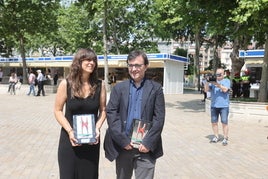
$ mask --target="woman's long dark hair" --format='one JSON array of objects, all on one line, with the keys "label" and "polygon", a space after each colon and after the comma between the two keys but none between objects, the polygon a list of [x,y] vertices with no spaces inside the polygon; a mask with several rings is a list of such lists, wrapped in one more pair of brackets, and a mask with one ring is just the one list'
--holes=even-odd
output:
[{"label": "woman's long dark hair", "polygon": [[98,70],[97,72],[98,67],[97,56],[95,52],[91,49],[85,48],[83,48],[78,50],[73,59],[72,63],[70,67],[70,72],[67,78],[68,81],[70,85],[71,91],[71,97],[78,96],[78,97],[82,97],[82,84],[83,86],[82,79],[82,61],[87,60],[93,60],[94,64],[95,62],[95,67],[93,71],[88,80],[89,84],[91,85],[90,94],[90,95],[94,95],[95,92],[97,87],[98,81]]}]

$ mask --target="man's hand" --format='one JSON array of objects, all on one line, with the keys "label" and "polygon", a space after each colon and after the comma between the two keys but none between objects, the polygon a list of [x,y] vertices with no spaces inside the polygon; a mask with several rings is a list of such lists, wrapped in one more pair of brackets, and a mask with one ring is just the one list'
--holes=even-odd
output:
[{"label": "man's hand", "polygon": [[130,144],[129,144],[123,148],[126,150],[130,150],[133,149],[132,145]]},{"label": "man's hand", "polygon": [[148,153],[149,152],[149,148],[148,150],[144,145],[140,144],[139,148],[139,152],[144,153]]},{"label": "man's hand", "polygon": [[212,84],[221,89],[222,92],[228,92],[228,88],[216,82],[212,82]]}]

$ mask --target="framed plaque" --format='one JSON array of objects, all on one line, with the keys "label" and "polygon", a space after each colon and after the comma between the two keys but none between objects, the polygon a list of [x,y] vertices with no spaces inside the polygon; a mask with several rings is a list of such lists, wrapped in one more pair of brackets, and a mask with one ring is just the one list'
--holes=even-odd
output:
[{"label": "framed plaque", "polygon": [[138,148],[140,144],[141,144],[143,139],[146,135],[151,127],[151,123],[147,121],[143,121],[138,119],[134,119],[133,122],[133,129],[131,137],[131,141],[134,148]]},{"label": "framed plaque", "polygon": [[77,140],[78,140],[78,144],[85,144],[92,143],[96,142],[95,122],[95,118],[93,114],[84,114],[80,115],[74,115],[73,118],[73,125],[74,135]]}]

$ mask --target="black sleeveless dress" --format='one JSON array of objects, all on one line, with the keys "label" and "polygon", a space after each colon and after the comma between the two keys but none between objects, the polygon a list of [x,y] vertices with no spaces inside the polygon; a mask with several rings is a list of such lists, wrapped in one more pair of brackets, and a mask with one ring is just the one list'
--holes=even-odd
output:
[{"label": "black sleeveless dress", "polygon": [[[98,177],[99,156],[100,144],[94,145],[83,144],[82,146],[72,147],[67,133],[62,127],[60,135],[58,151],[58,158],[60,177],[62,179],[97,179]],[[99,119],[98,118],[98,114],[100,103],[101,81],[98,82],[98,86],[94,95],[90,97],[85,98],[81,98],[75,97],[71,99],[71,94],[68,81],[67,82],[67,101],[65,107],[65,116],[71,125],[73,125],[73,115],[82,114],[95,114],[95,120]]]}]

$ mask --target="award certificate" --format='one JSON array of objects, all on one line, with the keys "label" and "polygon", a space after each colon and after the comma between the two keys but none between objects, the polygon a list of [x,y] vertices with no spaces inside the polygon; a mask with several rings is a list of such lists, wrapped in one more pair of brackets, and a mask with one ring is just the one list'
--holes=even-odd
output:
[{"label": "award certificate", "polygon": [[95,136],[96,138],[95,125],[95,119],[93,114],[83,114],[81,115],[74,115],[73,118],[73,125],[74,135],[77,140],[78,140],[78,144],[85,144],[92,143],[96,142]]}]

